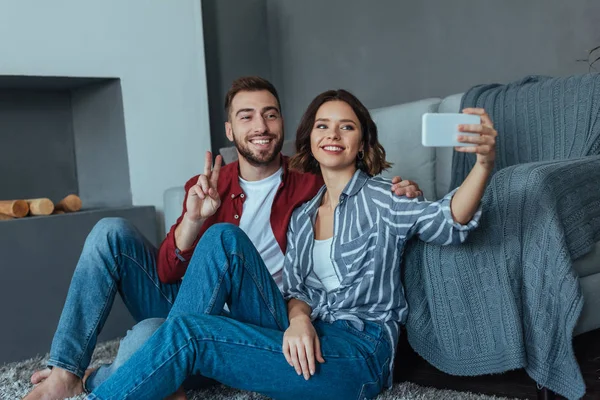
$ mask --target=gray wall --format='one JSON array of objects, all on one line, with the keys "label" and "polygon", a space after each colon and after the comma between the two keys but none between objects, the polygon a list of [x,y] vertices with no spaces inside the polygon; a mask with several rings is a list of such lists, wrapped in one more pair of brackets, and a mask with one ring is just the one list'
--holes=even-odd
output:
[{"label": "gray wall", "polygon": [[202,169],[203,152],[211,146],[210,141],[201,9],[201,0],[108,0],[96,1],[62,0],[58,2],[0,0],[0,76],[25,74],[41,76],[119,78],[122,82],[129,170],[132,199],[134,205],[154,205],[158,210],[162,210],[164,190],[183,183]]},{"label": "gray wall", "polygon": [[269,43],[266,6],[266,0],[203,0],[202,6],[207,84],[208,91],[212,149],[216,152],[220,148],[232,145],[225,136],[224,123],[227,119],[223,107],[225,95],[233,80],[243,75],[259,75],[271,80],[271,58],[269,52]]},{"label": "gray wall", "polygon": [[[531,74],[563,75],[588,71],[587,64],[574,61],[586,57],[586,50],[600,44],[600,2],[596,0],[502,0],[452,0],[399,1],[395,0],[267,0],[268,41],[270,57],[270,77],[280,91],[286,121],[287,137],[293,137],[301,114],[315,95],[329,88],[344,88],[352,90],[370,109],[435,96],[443,96],[464,91],[476,84],[490,82],[507,82]],[[235,26],[221,24],[219,30],[233,29],[251,36],[257,30],[262,33],[262,17],[253,18],[249,14],[247,18],[237,20]],[[240,40],[227,44],[217,43],[221,53],[230,53],[231,58],[239,51]],[[232,67],[222,59],[221,66],[230,76],[243,71],[238,58]],[[257,42],[254,49],[262,51],[264,43]],[[255,60],[247,59],[245,65],[250,66]],[[209,90],[209,100],[212,105],[214,99]],[[211,37],[205,37],[206,45],[210,44]],[[245,1],[234,2],[241,8]],[[211,54],[206,55],[207,62],[211,63]]]},{"label": "gray wall", "polygon": [[0,172],[0,200],[45,197],[57,201],[69,193],[77,193],[78,188],[76,172],[70,95],[68,91],[46,91],[4,89],[0,91]]}]

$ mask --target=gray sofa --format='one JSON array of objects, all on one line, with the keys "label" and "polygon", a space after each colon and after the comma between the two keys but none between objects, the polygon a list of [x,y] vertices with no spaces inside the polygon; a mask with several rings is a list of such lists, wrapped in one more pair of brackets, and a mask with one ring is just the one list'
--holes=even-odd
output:
[{"label": "gray sofa", "polygon": [[[421,145],[421,116],[427,112],[449,113],[459,111],[462,93],[443,98],[433,98],[371,110],[372,115],[378,126],[381,142],[387,151],[387,159],[395,165],[383,175],[390,177],[397,175],[417,182],[422,189],[426,198],[433,201],[444,196],[450,189],[452,158],[453,148],[426,148]],[[600,241],[590,253],[574,262],[574,268],[578,274],[584,298],[584,306],[574,334],[576,335],[600,328],[600,313],[594,312],[600,305]],[[170,227],[181,213],[184,194],[183,187],[176,187],[165,191],[165,226]],[[226,162],[232,162],[236,156],[234,149],[228,148],[220,150]],[[285,143],[283,154],[289,155],[293,154],[293,140]]]}]

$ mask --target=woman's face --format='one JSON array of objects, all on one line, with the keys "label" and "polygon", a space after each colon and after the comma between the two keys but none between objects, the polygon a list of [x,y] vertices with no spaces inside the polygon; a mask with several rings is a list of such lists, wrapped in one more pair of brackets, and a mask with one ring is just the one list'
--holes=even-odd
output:
[{"label": "woman's face", "polygon": [[320,165],[321,170],[344,170],[349,169],[356,170],[356,159],[359,151],[363,150],[361,127],[358,118],[351,107],[346,102],[336,100],[325,103],[318,109],[311,134],[311,150],[313,155]]}]

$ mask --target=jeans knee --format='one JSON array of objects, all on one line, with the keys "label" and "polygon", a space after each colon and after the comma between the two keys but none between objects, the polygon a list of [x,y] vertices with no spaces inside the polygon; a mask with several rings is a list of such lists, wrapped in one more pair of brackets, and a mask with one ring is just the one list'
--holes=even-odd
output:
[{"label": "jeans knee", "polygon": [[114,265],[114,260],[122,248],[129,247],[133,243],[143,242],[141,235],[129,221],[123,218],[112,218],[104,218],[97,222],[87,237],[83,249],[77,269],[90,269],[94,271],[99,268],[104,271],[109,265]]},{"label": "jeans knee", "polygon": [[125,337],[121,340],[117,357],[115,360],[115,364],[118,362],[123,362],[130,358],[130,356],[138,350],[154,333],[157,330],[162,326],[166,319],[161,318],[149,318],[139,322],[128,331]]},{"label": "jeans knee", "polygon": [[165,330],[169,332],[169,336],[179,335],[183,335],[189,339],[192,335],[191,329],[192,323],[192,316],[189,314],[175,314],[177,315],[172,315],[165,321],[163,325]]},{"label": "jeans knee", "polygon": [[194,256],[197,257],[204,258],[208,252],[213,251],[216,249],[226,249],[233,243],[240,240],[250,240],[242,229],[235,225],[228,223],[219,223],[213,225],[205,231],[194,252]]},{"label": "jeans knee", "polygon": [[96,223],[86,240],[86,244],[89,243],[95,244],[99,241],[106,241],[112,238],[113,239],[118,237],[127,235],[135,231],[134,227],[129,221],[124,218],[116,217],[108,217],[102,219]]},{"label": "jeans knee", "polygon": [[123,341],[127,340],[130,342],[144,342],[165,322],[166,318],[148,318],[141,321],[132,327],[132,329],[128,331],[126,336]]},{"label": "jeans knee", "polygon": [[234,236],[245,233],[237,226],[233,224],[229,223],[218,223],[213,225],[207,229],[203,236],[210,239],[219,239],[224,236],[228,236],[230,235]]}]

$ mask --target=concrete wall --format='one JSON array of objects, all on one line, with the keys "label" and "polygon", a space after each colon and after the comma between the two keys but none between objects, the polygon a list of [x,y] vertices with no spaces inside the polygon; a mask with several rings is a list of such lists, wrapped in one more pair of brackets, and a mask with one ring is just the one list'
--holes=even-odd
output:
[{"label": "concrete wall", "polygon": [[0,75],[30,75],[121,78],[132,198],[134,205],[154,205],[161,210],[163,193],[166,188],[181,184],[203,168],[203,152],[210,147],[210,142],[201,9],[199,0],[166,1],[162,0],[58,0],[50,2],[42,0],[0,0]]},{"label": "concrete wall", "polygon": [[[587,65],[575,61],[586,56],[586,51],[600,44],[600,3],[596,0],[530,0],[526,1],[512,0],[499,1],[445,0],[404,1],[388,0],[368,1],[356,0],[267,0],[267,5],[272,78],[282,95],[288,137],[294,137],[297,124],[307,105],[318,93],[331,88],[346,88],[353,92],[370,108],[386,106],[434,96],[443,96],[464,91],[475,84],[490,82],[507,82],[531,74],[564,75],[588,71]],[[244,27],[254,29],[250,21]]]}]

